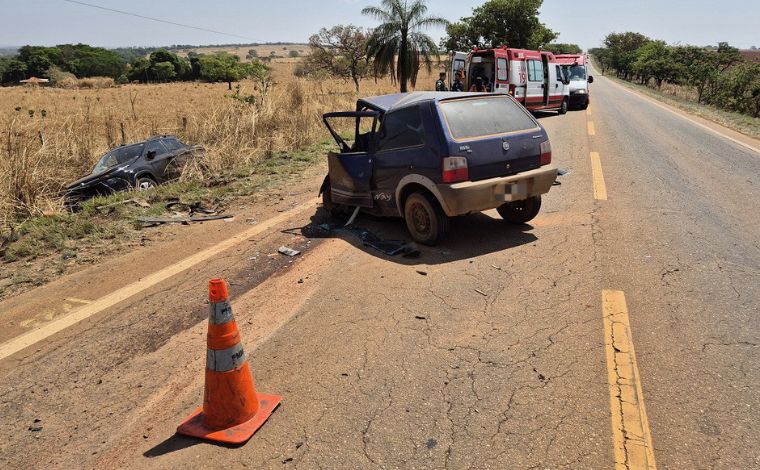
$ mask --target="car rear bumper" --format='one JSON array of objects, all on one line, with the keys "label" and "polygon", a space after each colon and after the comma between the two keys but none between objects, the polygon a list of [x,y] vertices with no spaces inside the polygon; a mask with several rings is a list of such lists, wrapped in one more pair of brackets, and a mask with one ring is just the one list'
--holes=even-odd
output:
[{"label": "car rear bumper", "polygon": [[557,168],[551,164],[536,169],[519,173],[514,175],[471,182],[472,181],[450,184],[437,184],[436,188],[441,197],[441,204],[444,211],[448,216],[455,216],[497,208],[506,202],[521,200],[534,196],[547,193],[557,177]]}]

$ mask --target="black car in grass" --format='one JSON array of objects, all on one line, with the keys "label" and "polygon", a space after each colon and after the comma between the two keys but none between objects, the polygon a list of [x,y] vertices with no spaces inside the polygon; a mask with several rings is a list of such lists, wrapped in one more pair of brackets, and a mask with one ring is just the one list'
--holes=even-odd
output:
[{"label": "black car in grass", "polygon": [[96,165],[91,174],[72,183],[65,190],[66,201],[73,202],[84,200],[97,196],[130,189],[145,190],[170,180],[178,178],[185,162],[194,149],[170,135],[152,137],[144,141],[115,148],[104,155]]}]

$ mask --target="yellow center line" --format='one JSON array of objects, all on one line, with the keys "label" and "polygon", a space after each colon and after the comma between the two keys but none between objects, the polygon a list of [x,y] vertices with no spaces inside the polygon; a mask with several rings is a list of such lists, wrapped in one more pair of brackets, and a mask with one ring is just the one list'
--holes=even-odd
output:
[{"label": "yellow center line", "polygon": [[590,104],[589,104],[587,108],[586,107],[586,112],[588,115],[592,114],[592,108]]},{"label": "yellow center line", "polygon": [[592,170],[592,175],[594,194],[594,198],[598,200],[607,200],[607,192],[601,164],[600,157],[598,152],[591,152],[590,154]]},{"label": "yellow center line", "polygon": [[624,291],[603,290],[602,298],[605,345],[609,387],[615,468],[619,470],[637,469],[656,470],[656,466],[651,435],[645,408],[640,376],[635,354]]},{"label": "yellow center line", "polygon": [[595,134],[595,129],[594,122],[592,121],[588,121],[587,125],[588,135],[590,136],[594,136]]},{"label": "yellow center line", "polygon": [[72,297],[67,298],[63,299],[68,302],[74,303],[85,304],[89,304],[93,302],[90,300],[81,299]]}]

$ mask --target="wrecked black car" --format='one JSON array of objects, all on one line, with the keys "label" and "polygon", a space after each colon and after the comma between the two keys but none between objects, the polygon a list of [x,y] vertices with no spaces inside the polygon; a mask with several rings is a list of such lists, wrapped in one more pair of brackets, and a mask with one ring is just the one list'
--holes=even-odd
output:
[{"label": "wrecked black car", "polygon": [[117,147],[108,152],[98,161],[91,174],[72,183],[65,190],[65,198],[70,204],[97,196],[130,189],[145,190],[170,180],[178,178],[185,162],[196,148],[186,145],[172,135],[156,136],[141,142]]},{"label": "wrecked black car", "polygon": [[403,217],[413,239],[421,244],[434,245],[446,234],[450,218],[495,208],[505,221],[515,224],[525,224],[538,214],[541,204],[541,195],[548,192],[557,177],[557,168],[551,164],[551,146],[546,131],[528,111],[507,94],[426,92],[413,92],[358,99],[356,112],[325,113],[323,120],[340,148],[340,153],[328,153],[328,174],[320,189],[324,207],[337,217],[344,217],[360,208],[375,215]]}]

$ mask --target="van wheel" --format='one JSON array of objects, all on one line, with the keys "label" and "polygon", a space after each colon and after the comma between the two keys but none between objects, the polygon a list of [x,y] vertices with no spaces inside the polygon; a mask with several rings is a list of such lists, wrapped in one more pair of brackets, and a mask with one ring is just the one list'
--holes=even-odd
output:
[{"label": "van wheel", "polygon": [[410,234],[415,241],[422,244],[432,246],[436,245],[445,235],[448,231],[449,227],[449,218],[445,214],[438,203],[431,195],[421,192],[413,192],[406,200],[404,206],[404,214],[407,227]]},{"label": "van wheel", "polygon": [[563,115],[567,113],[568,109],[568,101],[567,99],[563,99],[561,106],[558,111],[559,116],[560,115]]},{"label": "van wheel", "polygon": [[589,105],[589,101],[587,100],[581,107],[580,109],[582,110],[586,110],[587,109]]},{"label": "van wheel", "polygon": [[512,224],[524,224],[536,217],[541,207],[541,195],[522,200],[506,203],[497,208],[497,211],[504,220]]}]

